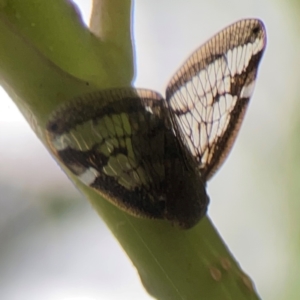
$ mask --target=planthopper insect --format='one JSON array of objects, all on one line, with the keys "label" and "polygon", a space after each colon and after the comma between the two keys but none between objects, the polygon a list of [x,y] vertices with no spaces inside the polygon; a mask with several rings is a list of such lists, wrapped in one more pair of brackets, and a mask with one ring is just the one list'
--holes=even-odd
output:
[{"label": "planthopper insect", "polygon": [[53,112],[47,124],[47,140],[54,155],[74,174],[86,185],[91,187],[117,206],[135,216],[157,219],[165,219],[182,228],[192,228],[206,214],[209,198],[206,192],[206,183],[221,165],[232,147],[245,113],[249,101],[254,89],[258,67],[266,45],[266,33],[263,23],[256,19],[244,19],[229,26],[218,33],[193,53],[171,79],[167,87],[165,98],[155,91],[126,87],[104,90],[78,97],[63,105]]}]

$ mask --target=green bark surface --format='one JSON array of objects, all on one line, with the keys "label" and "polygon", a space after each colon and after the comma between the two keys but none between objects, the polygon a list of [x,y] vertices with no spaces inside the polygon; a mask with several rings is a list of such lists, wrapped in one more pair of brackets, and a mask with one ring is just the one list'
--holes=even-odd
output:
[{"label": "green bark surface", "polygon": [[[41,141],[48,147],[45,137],[45,126],[51,112],[64,102],[86,93],[105,88],[130,86],[134,72],[134,62],[131,38],[131,0],[111,0],[95,1],[91,24],[92,32],[84,25],[78,12],[70,1],[56,0],[47,1],[43,0],[0,0],[0,81],[29,123]],[[68,171],[64,170],[77,187],[81,190],[97,211],[126,252],[138,271],[144,285],[150,294],[161,300],[193,299],[258,299],[252,282],[241,270],[218,234],[207,216],[191,230],[181,230],[171,226],[168,222],[140,219],[129,215],[111,204],[89,188],[83,185]]]}]

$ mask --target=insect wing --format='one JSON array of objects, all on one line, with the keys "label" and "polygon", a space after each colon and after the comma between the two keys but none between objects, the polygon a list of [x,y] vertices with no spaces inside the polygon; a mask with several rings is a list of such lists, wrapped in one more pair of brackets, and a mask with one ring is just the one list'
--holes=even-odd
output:
[{"label": "insect wing", "polygon": [[120,208],[136,216],[158,219],[165,219],[183,228],[189,228],[193,226],[205,215],[209,199],[206,194],[205,185],[197,169],[191,167],[191,154],[178,140],[172,128],[169,113],[161,96],[153,91],[123,88],[102,91],[74,99],[54,112],[47,125],[47,139],[53,153],[80,181],[94,189]]},{"label": "insect wing", "polygon": [[132,214],[152,218],[163,218],[164,210],[164,197],[161,185],[165,177],[163,164],[164,158],[164,144],[165,122],[162,116],[164,103],[160,95],[148,90],[137,90],[129,88],[102,91],[74,99],[54,112],[47,125],[47,138],[52,151],[59,160],[86,185],[91,187],[106,197],[113,203]]},{"label": "insect wing", "polygon": [[116,205],[134,215],[144,217],[169,220],[183,228],[191,228],[205,215],[209,200],[205,188],[205,183],[223,162],[231,148],[239,129],[248,103],[254,88],[258,66],[265,48],[266,41],[265,30],[261,20],[250,19],[237,22],[221,31],[196,51],[191,56],[172,78],[167,88],[165,101],[157,92],[130,88],[121,88],[101,91],[74,99],[56,110],[51,116],[46,128],[47,139],[53,153],[80,181],[94,189]]},{"label": "insect wing", "polygon": [[263,23],[256,19],[246,19],[235,23],[221,31],[194,52],[172,78],[166,90],[166,100],[176,133],[191,152],[199,168],[204,179],[208,180],[222,164],[233,144],[241,124],[248,103],[253,91],[258,67],[266,45],[266,35]]}]

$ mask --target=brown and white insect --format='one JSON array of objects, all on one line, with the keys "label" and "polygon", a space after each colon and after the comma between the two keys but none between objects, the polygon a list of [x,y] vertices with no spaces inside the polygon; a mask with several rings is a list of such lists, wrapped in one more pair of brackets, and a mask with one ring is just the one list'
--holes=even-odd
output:
[{"label": "brown and white insect", "polygon": [[74,99],[56,110],[50,117],[47,127],[47,136],[50,147],[56,157],[86,185],[91,187],[117,206],[136,216],[167,220],[183,228],[191,228],[206,214],[209,199],[206,193],[206,183],[221,165],[233,145],[254,88],[258,67],[266,45],[266,33],[263,23],[256,19],[246,19],[234,23],[217,34],[194,52],[172,78],[167,87],[165,99],[154,91],[127,87],[100,91]]}]

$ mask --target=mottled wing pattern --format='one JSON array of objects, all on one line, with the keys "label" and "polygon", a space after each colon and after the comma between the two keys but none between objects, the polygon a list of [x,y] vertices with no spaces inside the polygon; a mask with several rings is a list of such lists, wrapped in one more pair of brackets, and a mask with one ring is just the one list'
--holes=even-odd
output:
[{"label": "mottled wing pattern", "polygon": [[205,185],[199,172],[193,164],[193,159],[188,149],[179,142],[172,127],[164,99],[158,94],[152,91],[127,88],[121,88],[101,91],[72,100],[54,112],[47,125],[47,139],[54,155],[84,184],[91,187],[113,203],[123,209],[136,216],[168,220],[183,228],[189,228],[193,226],[205,215],[209,199],[206,194]]},{"label": "mottled wing pattern", "polygon": [[168,220],[182,228],[191,228],[205,215],[209,200],[205,188],[206,182],[224,160],[234,141],[253,90],[258,66],[264,50],[266,41],[264,25],[258,20],[251,19],[238,22],[226,28],[207,42],[192,55],[172,78],[166,90],[166,101],[155,91],[127,88],[104,90],[73,99],[58,109],[50,116],[46,130],[47,139],[53,153],[81,182],[95,190],[116,205],[134,215],[144,217]]},{"label": "mottled wing pattern", "polygon": [[263,23],[256,19],[246,19],[235,23],[220,32],[208,41],[189,57],[182,67],[175,74],[167,87],[166,98],[176,133],[191,152],[195,159],[205,180],[210,178],[223,162],[231,148],[239,129],[248,103],[254,88],[258,66],[266,45],[266,35]]},{"label": "mottled wing pattern", "polygon": [[114,203],[133,214],[155,218],[163,218],[164,201],[163,186],[165,177],[164,160],[164,137],[166,130],[163,102],[161,96],[153,91],[143,90],[136,90],[128,88],[102,91],[75,99],[53,113],[47,126],[47,137],[53,152],[64,164],[70,170],[85,184],[95,189]]}]

